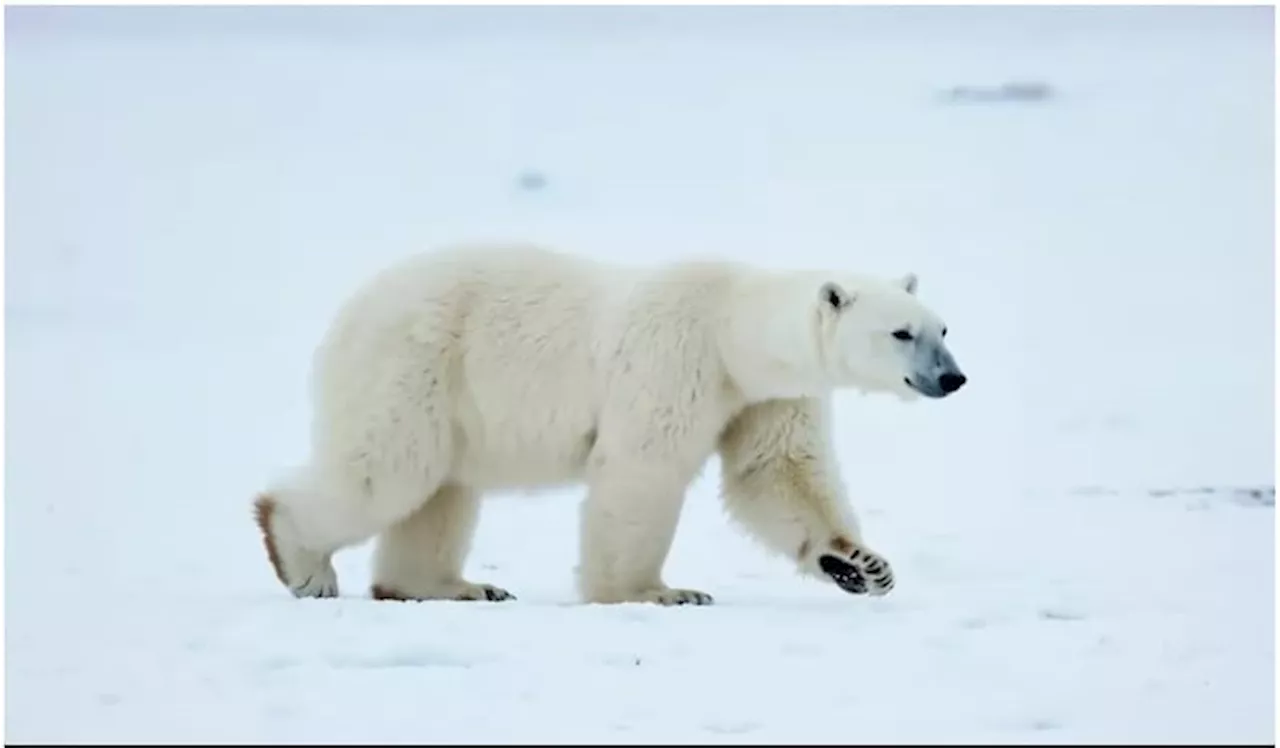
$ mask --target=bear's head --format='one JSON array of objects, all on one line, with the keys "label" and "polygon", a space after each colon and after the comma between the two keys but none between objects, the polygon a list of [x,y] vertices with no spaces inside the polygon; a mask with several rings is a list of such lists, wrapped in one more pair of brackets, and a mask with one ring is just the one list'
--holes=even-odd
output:
[{"label": "bear's head", "polygon": [[828,280],[819,286],[813,301],[817,307],[817,341],[819,358],[829,380],[836,386],[891,393],[907,399],[923,396],[933,398],[945,397],[961,388],[967,380],[945,343],[947,328],[941,319],[917,298],[918,280],[914,273],[895,281],[861,278],[845,281]]}]

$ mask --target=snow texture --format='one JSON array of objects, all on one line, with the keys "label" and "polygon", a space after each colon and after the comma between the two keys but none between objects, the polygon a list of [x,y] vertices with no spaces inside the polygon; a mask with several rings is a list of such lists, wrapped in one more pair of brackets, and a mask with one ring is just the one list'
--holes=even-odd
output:
[{"label": "snow texture", "polygon": [[[1274,741],[1273,25],[1270,7],[181,8],[6,8],[6,738],[8,742],[889,742]],[[273,578],[249,514],[253,493],[305,453],[308,357],[338,303],[364,277],[398,256],[449,241],[523,238],[642,263],[713,252],[779,267],[825,264],[921,277],[921,296],[943,313],[971,384],[955,399],[910,404],[849,394],[837,398],[837,449],[869,541],[895,564],[899,587],[885,599],[854,597],[796,574],[736,534],[720,513],[714,463],[695,484],[668,566],[668,579],[714,593],[709,609],[577,605],[572,587],[578,490],[495,498],[486,509],[468,572],[515,591],[518,602],[409,604],[368,601],[369,546],[339,556],[342,599],[296,602]]]}]

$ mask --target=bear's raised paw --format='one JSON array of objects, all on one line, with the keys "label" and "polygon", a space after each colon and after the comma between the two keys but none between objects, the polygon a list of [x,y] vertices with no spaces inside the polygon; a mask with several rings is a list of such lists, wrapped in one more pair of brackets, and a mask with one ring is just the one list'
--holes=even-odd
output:
[{"label": "bear's raised paw", "polygon": [[818,560],[819,568],[842,589],[851,594],[868,594],[874,596],[883,596],[894,588],[894,577],[890,564],[880,556],[862,547],[852,547],[840,555],[829,553],[821,555]]}]

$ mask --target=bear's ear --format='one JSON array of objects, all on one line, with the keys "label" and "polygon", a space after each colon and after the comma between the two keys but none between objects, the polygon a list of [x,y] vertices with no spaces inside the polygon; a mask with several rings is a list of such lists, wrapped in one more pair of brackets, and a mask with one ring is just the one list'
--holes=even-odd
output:
[{"label": "bear's ear", "polygon": [[836,310],[841,310],[849,306],[853,300],[853,296],[835,282],[825,282],[820,289],[820,300],[831,309]]},{"label": "bear's ear", "polygon": [[908,293],[914,295],[918,288],[918,277],[914,272],[909,272],[899,280],[899,285]]}]

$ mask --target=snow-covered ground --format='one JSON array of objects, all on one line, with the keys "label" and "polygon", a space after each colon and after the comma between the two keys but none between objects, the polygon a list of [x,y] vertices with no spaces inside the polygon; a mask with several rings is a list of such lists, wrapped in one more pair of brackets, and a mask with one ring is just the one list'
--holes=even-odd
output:
[{"label": "snow-covered ground", "polygon": [[[1271,8],[452,8],[204,9],[6,8],[6,341],[5,628],[7,741],[573,742],[1274,741],[1273,28]],[[337,304],[363,277],[397,256],[449,241],[490,237],[530,239],[642,263],[713,253],[779,266],[828,265],[921,275],[921,296],[945,315],[971,384],[952,400],[907,404],[849,394],[838,399],[838,452],[870,542],[895,564],[899,586],[885,599],[858,598],[797,576],[735,533],[720,516],[714,463],[692,489],[667,579],[717,595],[711,608],[578,606],[572,589],[578,493],[497,498],[487,506],[468,572],[518,594],[511,604],[387,604],[367,600],[368,546],[339,556],[343,599],[296,602],[273,578],[249,515],[252,493],[305,454],[308,356]],[[947,93],[1016,81],[1048,84],[1049,97],[991,102]]]}]

